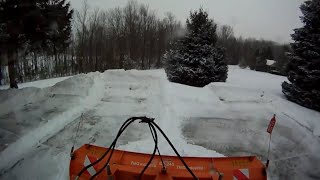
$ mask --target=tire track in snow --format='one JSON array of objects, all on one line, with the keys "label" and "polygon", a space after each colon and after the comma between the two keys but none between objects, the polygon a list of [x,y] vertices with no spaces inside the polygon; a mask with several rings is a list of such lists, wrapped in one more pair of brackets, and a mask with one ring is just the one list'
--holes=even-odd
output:
[{"label": "tire track in snow", "polygon": [[[145,99],[142,103],[145,107],[141,113],[139,113],[143,116],[146,116],[151,118],[155,118],[155,122],[159,124],[161,126],[159,122],[163,114],[161,108],[162,110],[162,100],[161,85],[162,83],[160,82],[162,78],[151,76],[148,74],[139,75],[137,74],[131,74],[133,77],[145,79],[139,85],[144,87],[148,87],[145,92],[142,92],[148,96]],[[118,146],[117,148],[119,149],[144,153],[151,153],[154,147],[154,141],[150,133],[149,127],[143,124],[139,124],[139,126],[143,128],[141,132],[141,133],[145,134],[139,139],[141,140],[128,142],[127,144]],[[160,135],[158,132],[159,142],[160,140]],[[160,146],[160,150],[161,152],[161,148]]]},{"label": "tire track in snow", "polygon": [[[152,82],[149,86],[151,92],[153,92],[147,101],[148,108],[144,114],[149,117],[155,118],[155,121],[165,133],[174,145],[179,149],[178,147],[186,141],[183,139],[180,127],[180,120],[176,114],[173,103],[177,100],[169,94],[170,88],[170,83],[166,79],[165,73],[163,76],[157,77],[152,77]],[[151,153],[154,146],[154,141],[148,129],[144,138],[138,141],[133,142],[129,142],[128,144],[117,147],[120,149],[139,152],[144,153]],[[175,155],[174,151],[171,148],[162,135],[158,131],[158,146],[161,154],[166,155]],[[177,150],[182,154],[181,150]]]},{"label": "tire track in snow", "polygon": [[[181,99],[179,99],[170,93],[175,90],[172,83],[167,80],[164,73],[164,77],[157,78],[158,83],[155,89],[159,89],[158,96],[154,99],[158,105],[152,109],[158,112],[158,118],[155,119],[156,122],[165,133],[178,151],[182,156],[203,156],[220,157],[225,156],[212,150],[209,150],[201,146],[196,145],[188,144],[182,133],[182,126],[183,117],[178,115],[177,102]],[[158,135],[159,139],[158,146],[161,153],[165,155],[175,155],[174,151],[172,150],[170,146],[162,136],[163,135]],[[141,141],[136,143],[142,146],[146,144],[151,144],[150,149],[153,148],[153,140],[150,135],[150,138]],[[146,152],[151,152],[150,150]]]},{"label": "tire track in snow", "polygon": [[301,123],[287,114],[288,113],[282,112],[281,113],[287,117],[289,118],[287,119],[290,119],[294,121],[296,123],[300,125],[300,126],[304,128],[311,133],[313,133],[313,130],[311,129],[307,126]]},{"label": "tire track in snow", "polygon": [[198,145],[190,144],[188,142],[183,135],[182,124],[186,117],[184,117],[184,110],[182,110],[178,107],[183,103],[178,102],[184,100],[176,97],[174,91],[179,90],[175,88],[175,84],[170,82],[167,79],[162,81],[162,94],[164,98],[162,98],[163,102],[164,112],[164,116],[162,119],[162,123],[164,126],[168,136],[171,140],[177,149],[179,153],[183,156],[187,156],[210,157],[223,157],[225,156],[213,150],[210,150]]}]

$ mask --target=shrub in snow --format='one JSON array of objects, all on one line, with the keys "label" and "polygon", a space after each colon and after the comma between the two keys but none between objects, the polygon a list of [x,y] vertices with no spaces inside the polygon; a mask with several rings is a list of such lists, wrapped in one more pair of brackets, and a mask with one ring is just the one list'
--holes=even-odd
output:
[{"label": "shrub in snow", "polygon": [[128,55],[124,55],[123,67],[125,70],[134,69],[138,69],[139,66],[137,62],[131,59]]},{"label": "shrub in snow", "polygon": [[217,37],[216,32],[216,24],[213,23],[213,20],[208,19],[208,14],[202,9],[198,9],[200,10],[190,13],[190,19],[186,20],[188,33],[183,37],[174,43],[170,51],[167,52],[164,57],[166,63],[165,65],[165,69],[167,76],[170,81],[193,86],[202,87],[212,82],[222,82],[226,81],[228,68],[224,56],[224,49],[216,46]]},{"label": "shrub in snow", "polygon": [[291,35],[294,41],[291,45],[293,52],[289,56],[290,61],[287,68],[288,72],[288,80],[292,83],[284,82],[282,85],[282,90],[288,99],[301,105],[310,108],[320,111],[320,0],[308,0],[302,4],[300,8],[303,14],[301,19],[304,24],[303,28],[294,29],[295,33]]}]

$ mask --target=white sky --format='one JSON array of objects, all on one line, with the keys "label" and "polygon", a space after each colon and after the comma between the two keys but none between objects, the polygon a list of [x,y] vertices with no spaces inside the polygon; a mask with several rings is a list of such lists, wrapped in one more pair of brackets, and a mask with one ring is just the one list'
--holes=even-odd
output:
[{"label": "white sky", "polygon": [[[290,42],[291,40],[290,34],[293,33],[292,29],[302,26],[299,17],[301,14],[299,7],[304,0],[136,0],[149,5],[150,8],[156,11],[158,15],[162,16],[166,12],[170,11],[181,21],[184,23],[191,9],[195,10],[202,6],[206,10],[208,11],[210,17],[213,17],[216,23],[221,24],[227,24],[233,27],[236,36],[253,37],[258,39],[262,38],[268,40],[273,40],[281,43],[286,42]],[[93,8],[97,7],[101,9],[108,9],[119,6],[122,7],[127,3],[127,0],[88,0],[89,5]],[[73,8],[78,9],[82,6],[83,0],[70,0]]]}]

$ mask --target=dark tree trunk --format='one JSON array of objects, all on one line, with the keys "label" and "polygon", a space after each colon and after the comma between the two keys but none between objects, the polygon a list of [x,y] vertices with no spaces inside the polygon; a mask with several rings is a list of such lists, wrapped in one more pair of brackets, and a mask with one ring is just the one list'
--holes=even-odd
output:
[{"label": "dark tree trunk", "polygon": [[151,58],[149,54],[148,59],[148,69],[151,69]]},{"label": "dark tree trunk", "polygon": [[83,68],[83,60],[84,56],[83,55],[80,57],[76,57],[79,58],[78,72],[81,73],[83,73],[84,72],[82,66]]},{"label": "dark tree trunk", "polygon": [[121,70],[123,68],[124,56],[124,54],[122,53],[120,53],[119,67]]},{"label": "dark tree trunk", "polygon": [[16,62],[15,57],[16,59],[15,52],[11,50],[9,51],[8,52],[8,66],[9,74],[10,84],[10,88],[18,88],[18,86],[16,80],[15,65],[15,60]]},{"label": "dark tree trunk", "polygon": [[156,62],[157,65],[157,68],[160,68],[162,64],[161,63],[161,48],[159,43],[158,47],[159,45],[158,50],[157,64]]},{"label": "dark tree trunk", "polygon": [[23,83],[23,77],[22,74],[23,76],[23,72],[22,63],[18,60],[20,60],[18,54],[20,53],[16,52],[17,61],[16,65],[17,63],[18,73],[18,78],[20,83]]},{"label": "dark tree trunk", "polygon": [[34,55],[34,74],[33,72],[34,78],[36,76],[38,72],[37,59],[37,53],[35,50]]},{"label": "dark tree trunk", "polygon": [[54,54],[54,60],[56,65],[55,70],[55,78],[57,76],[58,72],[58,61],[57,54],[56,45],[57,44],[53,43],[54,47],[53,46]]},{"label": "dark tree trunk", "polygon": [[98,56],[96,54],[95,61],[95,71],[98,71]]},{"label": "dark tree trunk", "polygon": [[2,60],[0,56],[0,87],[2,84],[3,75],[2,72]]},{"label": "dark tree trunk", "polygon": [[29,70],[29,67],[26,59],[25,58],[24,56],[23,64],[24,74],[25,76],[25,80],[30,80],[31,78],[30,79],[31,74]]},{"label": "dark tree trunk", "polygon": [[[99,62],[98,53],[99,55],[98,51],[98,47],[96,47],[95,60],[95,71],[98,71],[98,64]],[[99,48],[100,48],[100,47],[99,46]]]},{"label": "dark tree trunk", "polygon": [[66,76],[65,75],[69,73],[67,73],[69,65],[67,62],[67,55],[65,55],[69,52],[67,51],[65,51],[63,56],[64,60],[63,58],[64,62],[63,61],[64,65],[64,69],[62,73],[62,76]]},{"label": "dark tree trunk", "polygon": [[92,48],[93,50],[92,43],[92,36],[90,36],[89,47],[89,51],[88,55],[89,53],[88,62],[88,67],[87,65],[88,71],[86,72],[89,72],[93,70],[94,64],[93,59],[93,55]]},{"label": "dark tree trunk", "polygon": [[143,45],[142,59],[141,64],[141,69],[144,70],[145,69],[144,64],[145,66],[145,55],[146,47],[145,49],[146,41],[146,34],[145,36],[146,32],[144,32]]},{"label": "dark tree trunk", "polygon": [[74,51],[75,50],[71,49],[71,71],[69,75],[76,73],[75,72],[75,68],[74,55]]}]

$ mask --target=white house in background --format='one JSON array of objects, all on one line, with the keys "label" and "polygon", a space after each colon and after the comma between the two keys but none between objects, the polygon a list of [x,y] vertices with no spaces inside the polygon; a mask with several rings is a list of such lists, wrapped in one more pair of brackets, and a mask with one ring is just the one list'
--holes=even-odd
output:
[{"label": "white house in background", "polygon": [[269,60],[268,58],[266,64],[268,68],[268,72],[274,74],[279,75],[283,75],[278,69],[277,71],[276,62],[275,60]]},{"label": "white house in background", "polygon": [[271,60],[267,59],[267,61],[266,65],[270,66],[275,65],[276,60],[275,62],[275,60]]}]

